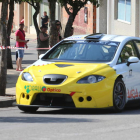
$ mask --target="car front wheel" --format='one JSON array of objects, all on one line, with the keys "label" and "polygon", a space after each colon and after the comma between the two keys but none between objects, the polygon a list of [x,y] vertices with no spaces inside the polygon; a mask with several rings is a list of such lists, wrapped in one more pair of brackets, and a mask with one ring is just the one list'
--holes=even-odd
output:
[{"label": "car front wheel", "polygon": [[25,112],[29,112],[32,113],[37,111],[38,109],[38,107],[30,107],[18,106],[19,109]]},{"label": "car front wheel", "polygon": [[117,112],[121,112],[125,107],[126,101],[125,95],[126,97],[126,91],[125,86],[121,78],[118,78],[115,82],[114,86],[113,95],[113,103],[114,107]]}]

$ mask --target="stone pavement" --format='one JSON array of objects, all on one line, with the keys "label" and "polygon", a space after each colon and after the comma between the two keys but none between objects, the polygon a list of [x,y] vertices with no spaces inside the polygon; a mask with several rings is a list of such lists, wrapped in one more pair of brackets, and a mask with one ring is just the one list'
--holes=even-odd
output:
[{"label": "stone pavement", "polygon": [[[18,77],[20,73],[19,71],[16,71],[16,67],[15,54],[15,49],[12,49],[11,51],[12,55],[13,69],[8,69],[7,72],[7,79],[6,92],[6,96],[0,96],[0,107],[7,107],[12,106],[12,104],[15,100],[16,88],[15,88]],[[27,34],[26,32],[26,40],[29,39],[28,48],[31,48],[35,50],[25,50],[25,54],[23,60],[23,64],[22,62],[23,69],[25,68],[37,60],[37,53],[36,48],[37,44],[36,37],[36,33],[35,35]],[[14,38],[10,40],[11,42],[11,46],[14,46],[15,42],[15,33],[12,33],[11,36],[11,38]]]}]

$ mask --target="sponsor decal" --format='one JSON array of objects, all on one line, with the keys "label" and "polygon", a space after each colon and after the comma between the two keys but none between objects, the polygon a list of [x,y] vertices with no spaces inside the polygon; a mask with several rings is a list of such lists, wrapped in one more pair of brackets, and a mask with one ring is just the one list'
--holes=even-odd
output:
[{"label": "sponsor decal", "polygon": [[46,87],[44,85],[42,88],[42,91],[46,91]]},{"label": "sponsor decal", "polygon": [[71,91],[70,96],[72,96],[77,92],[72,92]]},{"label": "sponsor decal", "polygon": [[50,92],[61,92],[61,89],[51,88],[47,88],[47,91]]},{"label": "sponsor decal", "polygon": [[137,91],[137,89],[128,90],[127,88],[128,93],[127,91],[127,96],[129,100],[136,99],[140,99],[140,92]]},{"label": "sponsor decal", "polygon": [[29,93],[31,92],[29,91],[35,91],[39,92],[46,91],[47,88],[44,86],[37,86],[25,85],[24,88],[28,94]]},{"label": "sponsor decal", "polygon": [[61,92],[61,89],[53,88],[48,88],[44,86],[37,86],[25,85],[24,88],[28,94],[29,93],[32,91],[41,92],[43,91],[44,92],[48,91],[46,92]]}]

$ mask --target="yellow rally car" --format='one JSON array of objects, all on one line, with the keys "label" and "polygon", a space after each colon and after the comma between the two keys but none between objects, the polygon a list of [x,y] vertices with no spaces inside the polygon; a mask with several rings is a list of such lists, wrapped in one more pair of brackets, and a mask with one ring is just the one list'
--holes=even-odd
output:
[{"label": "yellow rally car", "polygon": [[44,55],[40,56],[40,59],[30,66],[25,69],[20,75],[17,82],[16,87],[16,104],[20,110],[27,112],[34,112],[40,107],[68,108],[101,108],[114,107],[118,111],[122,111],[127,103],[130,101],[134,101],[135,102],[140,99],[140,66],[139,57],[140,59],[139,50],[140,38],[125,36],[98,34],[92,35],[71,36],[65,39],[56,45]]}]

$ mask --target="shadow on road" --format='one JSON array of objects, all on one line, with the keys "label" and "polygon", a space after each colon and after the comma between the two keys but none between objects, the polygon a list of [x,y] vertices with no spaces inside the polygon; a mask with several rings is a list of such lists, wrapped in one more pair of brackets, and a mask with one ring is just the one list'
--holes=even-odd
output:
[{"label": "shadow on road", "polygon": [[131,114],[135,115],[140,114],[140,107],[131,107],[127,108],[121,112],[114,112],[116,111],[112,108],[106,109],[65,109],[55,110],[43,111],[41,110],[42,111],[39,110],[35,113],[33,114],[52,114],[69,115],[67,114],[72,115],[133,115]]},{"label": "shadow on road", "polygon": [[[35,53],[24,53],[24,55],[33,55]],[[11,52],[11,55],[16,55],[16,49],[15,52]]]},{"label": "shadow on road", "polygon": [[[110,109],[58,109],[46,111],[38,111],[35,113],[31,113],[33,114],[27,113],[22,112],[20,113],[24,116],[20,117],[0,117],[0,123],[9,123],[7,122],[14,123],[70,123],[93,122],[97,123],[102,121],[99,119],[95,119],[94,120],[94,115],[103,115],[104,118],[104,115],[109,115],[107,116],[116,115],[136,115],[140,114],[140,110],[139,108],[135,108],[131,107],[133,108],[128,108],[123,111],[124,112],[119,113],[115,113]],[[93,115],[93,117],[91,119],[81,118],[80,117],[79,115],[89,115]],[[48,114],[52,114],[55,116],[48,117],[47,113]],[[76,117],[78,117],[79,116],[79,118],[74,118],[73,115],[77,115]],[[61,118],[58,116],[61,115]],[[40,117],[37,116],[39,115]],[[64,116],[67,115],[66,117]]]},{"label": "shadow on road", "polygon": [[34,63],[36,60],[24,60],[23,59],[22,64],[30,64],[30,65]]},{"label": "shadow on road", "polygon": [[70,123],[75,122],[73,123],[86,122],[95,122],[93,121],[97,122],[99,120],[93,119],[89,119],[77,118],[79,119],[75,118],[66,118],[50,117],[34,117],[36,116],[32,117],[27,117],[23,116],[25,117],[0,117],[0,123],[6,123],[4,122],[8,123],[6,122],[15,123]]},{"label": "shadow on road", "polygon": [[17,78],[18,80],[19,75],[15,74],[8,74],[7,79],[7,83],[6,88],[11,88],[16,86]]},{"label": "shadow on road", "polygon": [[[30,64],[30,65],[34,63],[36,60],[24,60],[23,59],[22,64]],[[13,64],[16,64],[16,61],[13,61]]]}]

